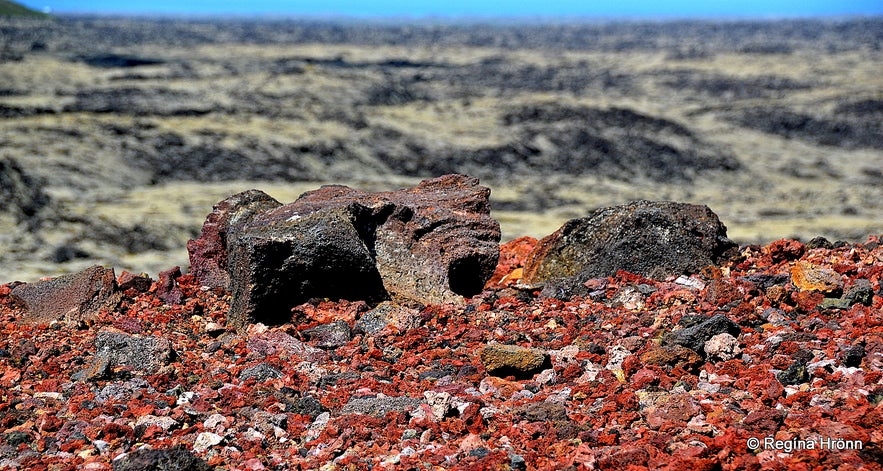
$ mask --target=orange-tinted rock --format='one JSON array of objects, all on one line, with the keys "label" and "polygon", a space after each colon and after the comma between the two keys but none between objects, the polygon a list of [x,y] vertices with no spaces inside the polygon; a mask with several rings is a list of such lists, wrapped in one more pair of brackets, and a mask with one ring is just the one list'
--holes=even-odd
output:
[{"label": "orange-tinted rock", "polygon": [[665,366],[672,367],[679,366],[686,370],[691,370],[699,367],[704,362],[698,353],[688,348],[678,345],[653,346],[641,355],[641,360],[645,365]]},{"label": "orange-tinted rock", "polygon": [[789,298],[789,293],[787,289],[783,286],[775,285],[767,288],[765,295],[774,306],[787,302]]},{"label": "orange-tinted rock", "polygon": [[510,381],[493,376],[488,376],[481,380],[479,387],[479,391],[484,394],[490,394],[498,398],[508,398],[518,391],[522,390],[522,385],[519,383],[514,381]]},{"label": "orange-tinted rock", "polygon": [[814,309],[826,299],[822,293],[815,291],[797,291],[791,293],[791,299],[796,306],[803,311],[807,312]]},{"label": "orange-tinted rock", "polygon": [[537,243],[537,239],[525,236],[510,241],[501,245],[500,252],[500,258],[496,270],[486,285],[490,287],[495,285],[504,286],[519,282],[523,274],[523,265],[529,253],[533,250]]},{"label": "orange-tinted rock", "polygon": [[842,290],[843,283],[839,274],[833,270],[806,262],[797,262],[791,268],[791,275],[792,283],[799,289],[803,291],[818,291],[822,293],[832,293]]},{"label": "orange-tinted rock", "polygon": [[102,308],[110,308],[116,305],[120,298],[113,269],[108,269],[98,266],[93,266],[81,272],[61,276],[54,279],[16,286],[11,293],[13,300],[23,306],[23,313],[19,321],[23,323],[45,323],[57,320],[71,322],[93,319]]},{"label": "orange-tinted rock", "polygon": [[674,428],[682,428],[689,420],[700,412],[700,408],[695,401],[689,394],[674,394],[656,406],[648,409],[646,419],[648,424],[651,428],[663,431]]},{"label": "orange-tinted rock", "polygon": [[511,375],[518,377],[524,377],[540,371],[545,366],[550,366],[549,356],[543,350],[512,345],[491,344],[483,348],[479,354],[482,363],[487,371],[491,374],[503,377]]}]

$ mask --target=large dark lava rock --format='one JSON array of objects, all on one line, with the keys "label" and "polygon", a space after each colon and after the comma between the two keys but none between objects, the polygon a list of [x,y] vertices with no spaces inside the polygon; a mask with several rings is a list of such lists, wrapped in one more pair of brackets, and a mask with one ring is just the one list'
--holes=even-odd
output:
[{"label": "large dark lava rock", "polygon": [[338,185],[328,186],[306,193],[292,203],[261,212],[242,213],[230,220],[223,214],[229,207],[235,214],[245,201],[265,201],[257,192],[246,198],[241,194],[219,203],[207,220],[201,238],[188,244],[195,275],[204,285],[221,286],[225,278],[217,273],[225,261],[233,297],[229,321],[240,327],[250,322],[279,323],[290,319],[290,308],[313,297],[378,301],[389,298],[427,303],[455,302],[480,292],[495,268],[499,254],[500,231],[498,222],[490,217],[488,188],[479,185],[477,179],[459,175],[447,175],[422,182],[414,188],[388,192],[371,193]]},{"label": "large dark lava rock", "polygon": [[198,239],[188,241],[187,245],[191,266],[191,273],[205,286],[228,289],[230,285],[230,279],[227,270],[227,234],[230,229],[234,230],[245,222],[253,219],[256,214],[281,206],[282,204],[268,195],[258,190],[250,190],[229,197],[215,205],[212,212],[207,216]]},{"label": "large dark lava rock", "polygon": [[621,270],[659,279],[672,275],[698,272],[703,267],[720,263],[727,251],[737,246],[726,237],[726,228],[707,206],[672,202],[637,201],[630,204],[600,209],[585,218],[570,220],[557,231],[541,240],[529,255],[525,265],[523,281],[530,284],[567,280],[564,284],[578,285],[590,278],[613,276]]}]

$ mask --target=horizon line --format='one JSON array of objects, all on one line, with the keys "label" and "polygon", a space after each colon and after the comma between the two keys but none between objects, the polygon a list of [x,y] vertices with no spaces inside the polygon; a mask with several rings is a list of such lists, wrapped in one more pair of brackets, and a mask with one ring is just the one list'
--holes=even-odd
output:
[{"label": "horizon line", "polygon": [[829,14],[755,14],[735,15],[731,14],[705,15],[669,14],[665,15],[637,14],[558,15],[536,14],[505,15],[485,14],[460,15],[452,14],[412,15],[405,14],[387,15],[382,14],[308,13],[281,13],[267,12],[253,13],[231,12],[160,12],[152,11],[124,12],[114,11],[108,12],[67,10],[58,12],[45,9],[42,11],[55,17],[84,17],[158,19],[253,20],[349,21],[390,22],[400,21],[422,23],[469,23],[482,22],[505,23],[592,23],[615,22],[674,22],[685,21],[708,22],[755,22],[801,20],[839,21],[871,19],[883,19],[883,13]]}]

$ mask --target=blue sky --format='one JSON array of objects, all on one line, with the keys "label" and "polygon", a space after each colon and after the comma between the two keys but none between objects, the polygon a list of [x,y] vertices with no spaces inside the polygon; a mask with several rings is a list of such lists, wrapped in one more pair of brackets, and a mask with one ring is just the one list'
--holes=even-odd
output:
[{"label": "blue sky", "polygon": [[595,1],[583,0],[386,0],[309,0],[295,1],[273,0],[199,0],[185,1],[163,0],[25,0],[21,2],[33,8],[58,13],[70,12],[85,13],[189,14],[290,15],[298,16],[335,15],[362,17],[530,17],[534,16],[563,17],[583,16],[588,17],[791,17],[883,14],[883,0],[749,0],[737,1],[691,0],[658,1],[642,0]]}]

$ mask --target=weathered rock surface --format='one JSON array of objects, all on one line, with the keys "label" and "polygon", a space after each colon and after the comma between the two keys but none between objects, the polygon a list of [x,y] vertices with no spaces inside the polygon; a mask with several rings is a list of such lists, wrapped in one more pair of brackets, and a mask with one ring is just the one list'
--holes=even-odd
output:
[{"label": "weathered rock surface", "polygon": [[421,398],[378,396],[377,397],[351,398],[347,404],[341,409],[340,414],[357,414],[370,415],[378,417],[382,417],[391,411],[406,411],[414,409],[425,403]]},{"label": "weathered rock surface", "polygon": [[694,370],[698,368],[704,363],[701,357],[694,351],[690,349],[676,344],[671,345],[657,346],[652,347],[640,356],[641,360],[644,364],[666,367],[672,367],[679,366],[688,371]]},{"label": "weathered rock surface", "polygon": [[263,362],[256,365],[244,369],[239,375],[239,379],[244,381],[250,379],[254,379],[259,382],[274,378],[279,378],[283,376],[282,372]]},{"label": "weathered rock surface", "polygon": [[210,471],[214,469],[183,446],[178,446],[170,449],[157,449],[141,448],[114,460],[112,464],[113,471],[140,471],[148,469],[162,471]]},{"label": "weathered rock surface", "polygon": [[716,358],[726,361],[734,358],[741,353],[738,340],[732,335],[728,333],[722,333],[713,336],[704,343],[704,350],[709,357]]},{"label": "weathered rock surface", "polygon": [[793,284],[802,291],[818,291],[824,293],[833,293],[838,292],[843,288],[843,283],[839,274],[832,269],[815,265],[807,262],[797,262],[791,268],[791,279]]},{"label": "weathered rock surface", "polygon": [[74,322],[91,319],[103,308],[110,308],[116,305],[120,300],[113,269],[108,269],[98,266],[93,266],[81,272],[60,276],[55,279],[17,286],[11,293],[12,298],[24,306],[24,314],[18,321],[24,323],[44,323],[56,320]]},{"label": "weathered rock surface", "polygon": [[336,321],[328,324],[324,324],[308,329],[303,332],[309,339],[315,341],[316,345],[321,348],[336,348],[344,345],[348,343],[352,337],[352,331],[348,324],[344,321]]},{"label": "weathered rock surface", "polygon": [[[500,226],[489,214],[489,189],[479,185],[477,179],[459,175],[449,175],[421,182],[417,187],[397,191],[371,193],[342,186],[326,186],[303,195],[295,202],[266,211],[241,211],[236,218],[225,219],[224,207],[242,207],[239,203],[220,204],[207,221],[200,239],[189,245],[191,257],[199,266],[197,278],[210,285],[220,286],[225,278],[218,273],[225,259],[233,297],[229,321],[238,327],[256,321],[272,324],[287,321],[293,306],[314,297],[379,301],[389,298],[427,303],[457,302],[480,292],[495,269],[499,254]],[[264,201],[253,194],[249,198]]]},{"label": "weathered rock surface", "polygon": [[382,302],[374,308],[362,315],[355,323],[353,329],[353,333],[359,333],[373,335],[381,331],[385,328],[390,325],[396,329],[405,330],[412,328],[416,328],[420,322],[420,318],[419,311],[402,304],[390,302]]},{"label": "weathered rock surface", "polygon": [[550,365],[550,359],[547,353],[539,349],[510,345],[492,344],[483,348],[479,353],[480,359],[488,373],[502,377],[512,375],[518,377],[528,377]]},{"label": "weathered rock surface", "polygon": [[326,355],[323,351],[319,349],[306,344],[284,332],[278,331],[269,331],[250,337],[247,342],[247,349],[252,353],[258,356],[263,357],[277,355],[284,360],[290,361],[292,357],[303,360],[312,361],[320,361],[324,359]]},{"label": "weathered rock surface", "polygon": [[231,228],[236,228],[244,221],[250,220],[256,214],[281,206],[281,203],[259,190],[250,190],[233,195],[214,205],[213,210],[208,216],[205,221],[198,239],[188,241],[187,246],[191,265],[190,272],[203,286],[229,288],[230,280],[227,268],[227,234]]},{"label": "weathered rock surface", "polygon": [[670,334],[664,339],[664,343],[669,345],[674,344],[688,348],[702,355],[706,353],[705,347],[706,343],[719,334],[728,334],[733,337],[738,337],[741,331],[740,326],[722,314],[717,314],[696,325],[675,331]]},{"label": "weathered rock surface", "polygon": [[180,267],[176,266],[174,267],[159,273],[159,281],[157,291],[157,296],[168,304],[180,304],[184,296],[182,291],[177,285],[176,279],[182,275]]},{"label": "weathered rock surface", "polygon": [[119,291],[125,291],[129,289],[134,289],[135,291],[143,293],[148,291],[151,287],[152,281],[149,276],[145,275],[146,274],[137,275],[124,270],[117,279],[118,287]]},{"label": "weathered rock surface", "polygon": [[110,368],[121,366],[129,367],[136,371],[147,373],[154,373],[163,366],[171,362],[175,355],[171,342],[166,338],[151,336],[132,335],[121,332],[109,331],[98,332],[95,342],[96,350],[96,357],[100,359],[106,359]]},{"label": "weathered rock surface", "polygon": [[541,240],[526,260],[522,281],[530,285],[555,280],[569,280],[575,288],[587,279],[611,276],[621,270],[659,279],[674,275],[696,273],[703,267],[716,264],[723,260],[727,251],[737,246],[726,237],[726,228],[712,211],[706,206],[672,202],[637,201],[630,204],[600,209],[585,218],[570,220],[557,231]]}]

